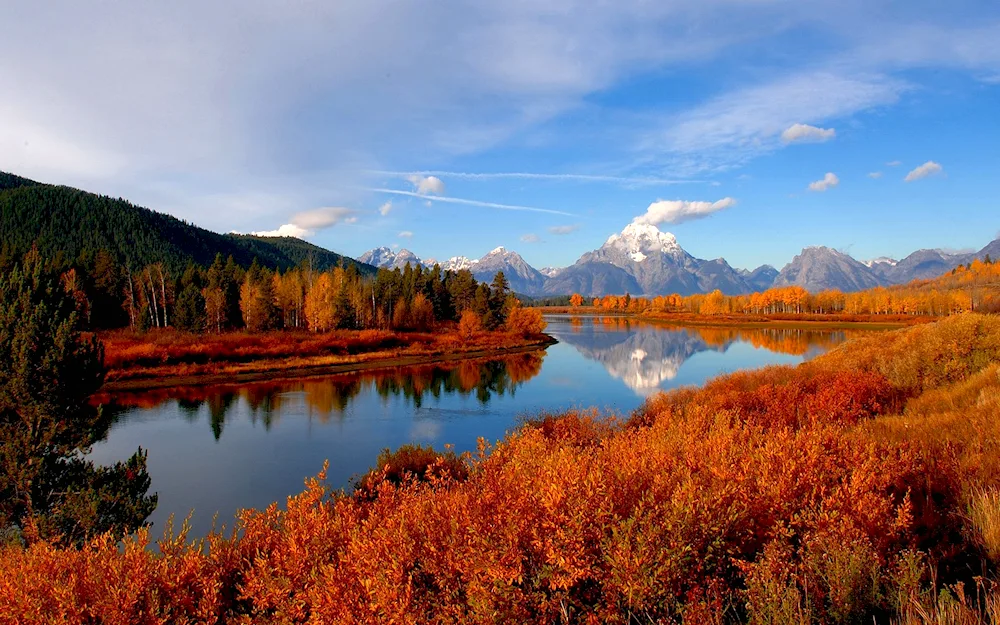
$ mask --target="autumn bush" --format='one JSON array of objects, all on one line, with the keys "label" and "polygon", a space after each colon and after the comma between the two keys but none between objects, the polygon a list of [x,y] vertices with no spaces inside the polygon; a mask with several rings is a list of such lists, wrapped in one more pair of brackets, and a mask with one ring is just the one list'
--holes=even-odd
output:
[{"label": "autumn bush", "polygon": [[480,315],[472,310],[468,309],[462,312],[459,322],[458,331],[461,337],[466,340],[474,337],[483,331],[483,325]]},{"label": "autumn bush", "polygon": [[106,536],[76,550],[39,545],[0,548],[0,623],[165,623],[169,622],[320,623],[905,623],[985,622],[996,614],[994,531],[1000,524],[994,489],[1000,486],[1000,387],[995,356],[1000,334],[996,320],[970,315],[854,341],[799,367],[777,367],[722,376],[699,388],[684,388],[655,397],[629,419],[607,419],[592,410],[537,416],[494,445],[481,441],[479,452],[462,460],[417,447],[383,454],[369,478],[377,496],[347,494],[326,486],[322,474],[285,505],[241,513],[235,532],[192,543],[181,532],[151,547],[144,532],[120,544]]},{"label": "autumn bush", "polygon": [[515,306],[509,312],[505,326],[506,331],[512,334],[523,336],[528,336],[541,334],[546,327],[546,323],[540,310],[536,308],[527,308],[520,306]]}]

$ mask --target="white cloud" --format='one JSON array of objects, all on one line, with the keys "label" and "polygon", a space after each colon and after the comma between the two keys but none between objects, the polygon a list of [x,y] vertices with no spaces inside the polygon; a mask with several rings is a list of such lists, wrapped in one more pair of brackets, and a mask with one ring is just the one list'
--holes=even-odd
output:
[{"label": "white cloud", "polygon": [[873,179],[880,179],[883,175],[884,174],[880,171],[869,172],[868,177],[869,177]]},{"label": "white cloud", "polygon": [[285,237],[304,238],[310,235],[310,231],[293,224],[283,224],[277,230],[265,231],[257,231],[251,232],[251,235],[265,237]]},{"label": "white cloud", "polygon": [[341,207],[325,207],[297,213],[290,219],[291,223],[282,225],[277,230],[251,232],[257,236],[286,236],[300,238],[304,238],[314,235],[316,231],[330,227],[338,223],[353,224],[357,222],[358,218],[355,210]]},{"label": "white cloud", "polygon": [[551,233],[555,235],[567,235],[577,231],[581,228],[579,224],[571,224],[569,225],[561,225],[549,227],[548,230]]},{"label": "white cloud", "polygon": [[791,126],[782,132],[781,139],[786,143],[813,143],[824,142],[835,138],[837,132],[832,128],[826,129],[806,124],[796,123]]},{"label": "white cloud", "polygon": [[633,219],[633,223],[657,225],[665,223],[675,224],[705,217],[719,211],[733,206],[737,203],[733,198],[727,197],[715,202],[699,201],[672,200],[668,201],[659,200],[649,205],[645,214]]},{"label": "white cloud", "polygon": [[823,179],[813,182],[808,185],[808,190],[816,192],[824,192],[829,189],[838,186],[840,181],[836,175],[830,172],[825,174]]},{"label": "white cloud", "polygon": [[943,169],[941,165],[933,161],[927,161],[927,162],[915,168],[908,173],[905,178],[905,182],[911,182],[942,173]]},{"label": "white cloud", "polygon": [[391,211],[393,207],[392,200],[384,202],[378,209],[378,212],[383,216],[387,216]]},{"label": "white cloud", "polygon": [[442,180],[435,176],[423,176],[413,174],[407,178],[414,186],[417,194],[424,195],[432,194],[437,195],[443,195],[445,192],[445,186]]},{"label": "white cloud", "polygon": [[411,231],[400,231],[397,236],[400,238],[412,238],[413,236],[413,232]]},{"label": "white cloud", "polygon": [[326,228],[336,224],[342,221],[346,223],[354,223],[357,219],[355,215],[356,211],[352,209],[341,207],[325,207],[297,213],[291,218],[291,223],[309,230],[316,230]]},{"label": "white cloud", "polygon": [[527,243],[536,243],[540,241],[540,237],[537,234],[529,233],[521,236],[520,239],[521,241]]}]

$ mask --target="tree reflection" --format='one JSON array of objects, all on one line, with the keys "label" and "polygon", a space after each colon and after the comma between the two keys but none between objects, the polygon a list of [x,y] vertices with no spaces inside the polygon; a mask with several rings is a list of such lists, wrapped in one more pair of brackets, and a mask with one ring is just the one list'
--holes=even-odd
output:
[{"label": "tree reflection", "polygon": [[221,439],[226,422],[237,418],[243,409],[251,423],[261,423],[267,431],[279,420],[281,414],[299,398],[310,415],[323,424],[344,417],[355,398],[366,392],[374,392],[386,402],[398,397],[415,409],[421,408],[429,398],[437,399],[449,395],[472,396],[483,405],[488,405],[494,396],[515,395],[517,388],[540,373],[545,352],[539,351],[495,359],[465,360],[456,362],[337,375],[324,378],[257,383],[236,387],[187,387],[138,393],[119,393],[98,398],[103,401],[113,401],[118,411],[129,407],[148,408],[174,402],[185,419],[195,421],[201,413],[201,406],[207,403],[209,425],[215,440]]}]

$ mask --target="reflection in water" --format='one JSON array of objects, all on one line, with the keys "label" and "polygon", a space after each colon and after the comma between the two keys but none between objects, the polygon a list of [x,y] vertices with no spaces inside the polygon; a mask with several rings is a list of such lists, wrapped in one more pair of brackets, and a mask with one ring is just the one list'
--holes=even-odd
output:
[{"label": "reflection in water", "polygon": [[815,330],[790,327],[762,328],[712,327],[675,327],[651,324],[619,316],[596,317],[592,323],[584,323],[582,318],[574,317],[569,320],[570,332],[557,334],[560,340],[571,345],[585,357],[601,363],[610,375],[621,380],[631,389],[643,396],[649,395],[661,389],[664,383],[675,378],[685,362],[698,353],[712,351],[723,353],[734,343],[748,343],[756,348],[778,353],[808,357],[821,353],[849,338],[846,331]]},{"label": "reflection in water", "polygon": [[364,392],[372,392],[384,400],[401,396],[413,410],[421,409],[428,397],[440,398],[444,395],[472,396],[485,407],[494,396],[514,395],[517,388],[540,372],[545,352],[539,351],[490,360],[476,360],[338,375],[322,378],[253,383],[237,387],[227,386],[186,387],[130,393],[126,392],[97,396],[94,401],[108,404],[117,415],[126,414],[126,408],[153,409],[167,402],[174,401],[186,420],[193,421],[198,419],[203,406],[207,406],[209,424],[215,440],[221,439],[226,423],[244,401],[251,424],[261,423],[267,431],[279,420],[285,401],[305,401],[309,416],[322,423],[342,418],[353,399]]},{"label": "reflection in water", "polygon": [[369,469],[381,450],[411,443],[454,446],[456,452],[476,451],[480,439],[498,441],[526,415],[592,407],[626,415],[655,390],[700,383],[720,373],[775,364],[793,364],[843,341],[846,333],[774,328],[759,330],[655,326],[618,317],[549,316],[549,332],[561,342],[544,351],[498,359],[459,362],[302,379],[213,387],[183,387],[97,398],[115,419],[107,439],[95,445],[91,457],[105,467],[131,455],[139,445],[148,452],[149,475],[160,502],[150,519],[158,529],[172,513],[184,518],[193,509],[193,536],[207,532],[217,511],[221,523],[229,523],[239,507],[264,507],[301,491],[304,479],[314,475],[329,461],[328,481],[336,487],[349,487],[351,478]]}]

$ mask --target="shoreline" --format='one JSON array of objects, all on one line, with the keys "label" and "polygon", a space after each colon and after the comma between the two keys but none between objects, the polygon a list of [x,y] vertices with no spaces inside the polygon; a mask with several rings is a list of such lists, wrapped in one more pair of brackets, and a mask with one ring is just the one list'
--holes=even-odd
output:
[{"label": "shoreline", "polygon": [[544,314],[567,316],[623,318],[660,325],[679,326],[744,328],[748,329],[791,328],[826,330],[854,329],[863,330],[879,330],[896,329],[936,322],[941,318],[933,317],[916,317],[892,316],[888,319],[882,320],[875,315],[868,315],[863,320],[854,320],[832,315],[830,319],[815,318],[820,315],[803,315],[811,318],[792,318],[793,314],[769,316],[699,315],[688,313],[641,313],[618,311],[604,311],[597,309],[583,307],[574,310],[562,307],[554,307],[553,311],[540,308]]},{"label": "shoreline", "polygon": [[[545,333],[542,338],[535,339],[519,345],[495,348],[407,355],[398,353],[362,360],[329,364],[302,365],[288,368],[247,370],[238,372],[155,376],[107,381],[97,393],[133,392],[185,386],[234,385],[254,382],[288,380],[378,370],[478,359],[486,359],[544,350],[559,341]],[[252,362],[264,365],[274,360],[260,359]]]}]

